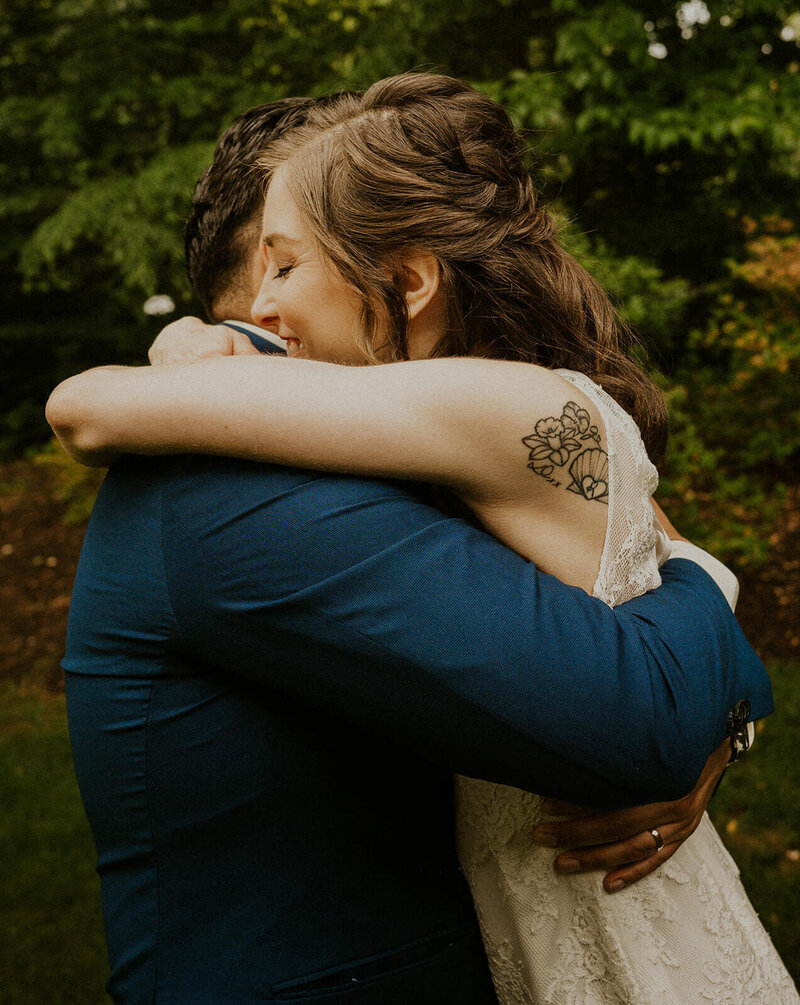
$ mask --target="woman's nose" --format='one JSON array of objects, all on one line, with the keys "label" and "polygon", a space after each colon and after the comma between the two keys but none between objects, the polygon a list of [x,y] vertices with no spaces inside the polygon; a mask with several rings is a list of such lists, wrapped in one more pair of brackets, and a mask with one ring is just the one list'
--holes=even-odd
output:
[{"label": "woman's nose", "polygon": [[255,324],[266,329],[277,333],[279,322],[279,316],[274,297],[270,291],[271,284],[265,275],[251,309],[251,317]]}]

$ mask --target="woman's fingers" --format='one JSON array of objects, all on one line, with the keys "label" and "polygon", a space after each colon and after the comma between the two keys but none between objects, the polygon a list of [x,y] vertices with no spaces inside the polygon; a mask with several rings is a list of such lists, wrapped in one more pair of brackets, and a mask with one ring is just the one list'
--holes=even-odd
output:
[{"label": "woman's fingers", "polygon": [[148,351],[148,359],[152,365],[162,365],[170,363],[186,361],[187,355],[192,352],[192,347],[208,327],[198,318],[188,315],[173,322],[163,328]]},{"label": "woman's fingers", "polygon": [[227,331],[230,332],[230,355],[261,355],[255,347],[247,336],[242,332],[228,328]]}]

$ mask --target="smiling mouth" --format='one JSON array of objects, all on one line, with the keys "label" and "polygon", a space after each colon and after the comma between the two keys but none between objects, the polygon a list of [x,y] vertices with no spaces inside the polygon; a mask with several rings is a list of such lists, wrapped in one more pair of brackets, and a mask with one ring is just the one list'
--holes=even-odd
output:
[{"label": "smiling mouth", "polygon": [[302,349],[302,344],[298,338],[280,335],[280,337],[286,344],[287,355],[292,356],[297,355]]}]

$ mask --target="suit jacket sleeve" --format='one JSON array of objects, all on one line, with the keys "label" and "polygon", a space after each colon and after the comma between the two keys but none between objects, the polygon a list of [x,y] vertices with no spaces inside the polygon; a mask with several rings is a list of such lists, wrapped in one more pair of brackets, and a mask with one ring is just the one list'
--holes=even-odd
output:
[{"label": "suit jacket sleeve", "polygon": [[678,797],[692,788],[709,754],[726,736],[728,711],[743,698],[750,702],[752,718],[772,712],[771,688],[763,667],[745,640],[721,592],[706,573],[691,561],[675,560],[663,567],[663,587],[613,610],[581,590],[564,585],[463,521],[447,518],[391,484],[332,477],[231,461],[185,458],[183,475],[165,492],[163,535],[167,576],[182,643],[208,663],[290,695],[339,719],[381,734],[459,772],[595,805],[612,805]]}]

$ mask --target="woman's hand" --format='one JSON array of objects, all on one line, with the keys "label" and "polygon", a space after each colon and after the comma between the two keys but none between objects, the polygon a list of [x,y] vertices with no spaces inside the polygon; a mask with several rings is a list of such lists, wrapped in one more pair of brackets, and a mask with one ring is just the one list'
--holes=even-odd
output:
[{"label": "woman's hand", "polygon": [[153,365],[193,362],[202,359],[222,356],[259,354],[246,335],[225,325],[208,325],[198,318],[189,315],[167,325],[159,334],[148,351],[149,362]]}]

